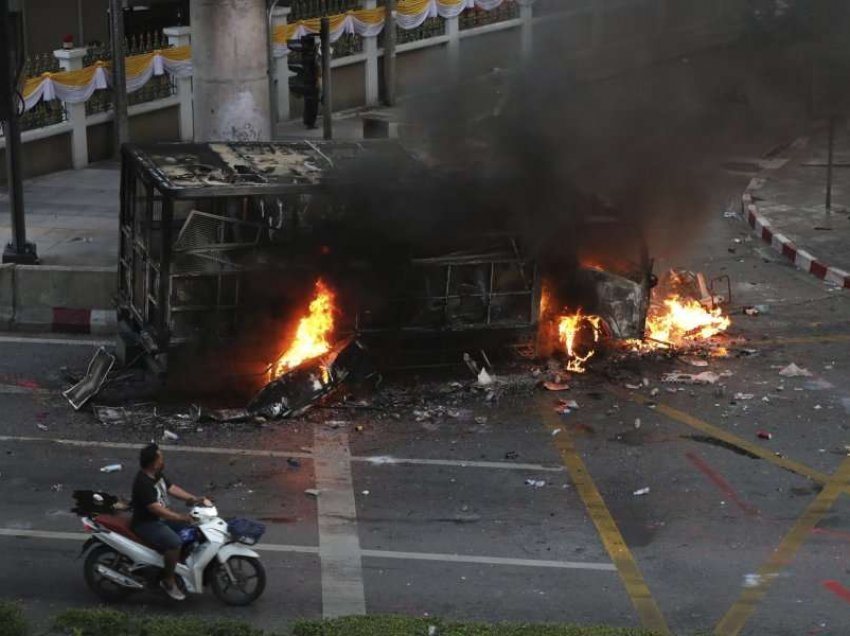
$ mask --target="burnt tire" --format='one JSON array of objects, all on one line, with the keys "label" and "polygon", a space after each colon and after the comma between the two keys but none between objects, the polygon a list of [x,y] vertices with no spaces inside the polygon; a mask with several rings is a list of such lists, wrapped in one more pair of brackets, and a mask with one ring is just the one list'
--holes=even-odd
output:
[{"label": "burnt tire", "polygon": [[235,606],[246,606],[251,604],[263,594],[266,586],[266,574],[262,563],[256,558],[236,555],[229,558],[226,562],[237,581],[231,581],[223,564],[217,563],[212,572],[211,586],[216,597],[225,604]]},{"label": "burnt tire", "polygon": [[122,563],[128,561],[125,557],[111,547],[102,544],[89,551],[84,563],[84,576],[88,587],[104,601],[110,603],[119,602],[127,598],[134,590],[117,584],[105,578],[97,572],[97,566],[101,565],[120,570]]}]

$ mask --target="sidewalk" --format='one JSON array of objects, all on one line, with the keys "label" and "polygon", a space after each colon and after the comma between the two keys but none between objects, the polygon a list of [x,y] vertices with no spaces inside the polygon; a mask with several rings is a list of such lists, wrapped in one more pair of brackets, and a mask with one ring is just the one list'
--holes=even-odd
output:
[{"label": "sidewalk", "polygon": [[[819,277],[841,285],[842,274],[850,272],[850,210],[850,128],[844,126],[836,131],[833,178],[832,213],[827,213],[825,207],[827,171],[827,136],[825,130],[819,130],[806,139],[801,139],[788,147],[776,161],[749,185],[748,192],[753,201],[748,220],[764,239],[798,266]],[[844,277],[843,286],[850,288],[850,274]]]},{"label": "sidewalk", "polygon": [[[47,265],[116,267],[117,260],[120,172],[117,162],[95,164],[85,169],[64,171],[26,180],[24,184],[24,201],[26,220],[27,239],[35,243],[42,264]],[[11,239],[11,227],[9,198],[4,188],[0,196],[0,239],[4,244]]]}]

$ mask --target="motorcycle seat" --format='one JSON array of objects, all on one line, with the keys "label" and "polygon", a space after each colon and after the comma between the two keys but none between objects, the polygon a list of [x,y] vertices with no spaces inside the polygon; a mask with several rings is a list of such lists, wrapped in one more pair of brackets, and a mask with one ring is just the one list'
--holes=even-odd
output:
[{"label": "motorcycle seat", "polygon": [[130,527],[130,518],[126,516],[102,514],[96,517],[96,522],[102,526],[146,547],[153,548],[150,545],[135,534]]}]

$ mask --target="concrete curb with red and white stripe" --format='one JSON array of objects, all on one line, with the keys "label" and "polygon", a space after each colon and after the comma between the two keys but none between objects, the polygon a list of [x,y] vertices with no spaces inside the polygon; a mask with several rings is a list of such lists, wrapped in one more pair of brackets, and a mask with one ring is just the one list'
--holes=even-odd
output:
[{"label": "concrete curb with red and white stripe", "polygon": [[[770,222],[760,211],[751,192],[759,187],[758,182],[764,180],[757,178],[751,181],[742,197],[742,213],[745,220],[760,238],[767,243],[776,251],[789,260],[799,269],[813,275],[818,278],[846,289],[850,289],[850,273],[842,269],[828,265],[809,252],[798,247],[793,240],[775,229]],[[789,146],[797,150],[804,147],[808,144],[808,138],[800,138]],[[767,170],[776,170],[784,166],[787,160],[774,161]]]},{"label": "concrete curb with red and white stripe", "polygon": [[117,329],[117,315],[115,309],[85,309],[58,307],[53,307],[52,314],[51,331],[59,333],[94,334],[106,335],[115,333]]}]

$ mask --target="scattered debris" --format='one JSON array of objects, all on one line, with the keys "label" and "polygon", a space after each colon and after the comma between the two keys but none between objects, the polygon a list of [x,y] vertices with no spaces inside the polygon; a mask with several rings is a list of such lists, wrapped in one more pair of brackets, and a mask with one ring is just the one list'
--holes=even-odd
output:
[{"label": "scattered debris", "polygon": [[761,305],[748,306],[743,308],[743,314],[748,316],[755,317],[760,315],[769,313],[770,305],[759,304]]},{"label": "scattered debris", "polygon": [[83,407],[91,398],[99,393],[109,373],[112,369],[116,360],[115,356],[106,352],[105,347],[99,347],[89,364],[85,376],[77,383],[62,393],[76,411]]},{"label": "scattered debris", "polygon": [[752,400],[755,396],[754,394],[746,393],[739,393],[734,393],[733,400],[736,401],[745,401]]},{"label": "scattered debris", "polygon": [[679,358],[685,363],[695,367],[707,367],[709,363],[705,360],[697,358]]},{"label": "scattered debris", "polygon": [[47,431],[49,430],[47,426],[43,424],[39,423],[36,424],[36,425],[39,430],[43,431]]},{"label": "scattered debris", "polygon": [[691,374],[675,372],[667,373],[662,376],[662,382],[668,383],[689,384],[716,384],[719,380],[721,376],[711,371],[705,371],[698,374]]},{"label": "scattered debris", "polygon": [[649,487],[645,487],[634,491],[633,494],[635,496],[642,496],[650,493],[650,489]]},{"label": "scattered debris", "polygon": [[650,392],[650,396],[652,397],[656,397],[660,392],[660,390],[656,387],[654,387]]},{"label": "scattered debris", "polygon": [[642,388],[642,384],[630,384],[628,383],[624,385],[626,389],[634,390],[638,390]]},{"label": "scattered debris", "polygon": [[515,460],[519,458],[519,453],[515,451],[509,451],[505,453],[504,458],[507,460]]},{"label": "scattered debris", "polygon": [[636,418],[634,423],[634,427],[636,430],[641,428],[641,422],[640,418]]},{"label": "scattered debris", "polygon": [[112,464],[104,466],[100,468],[100,472],[107,473],[119,472],[123,469],[123,465],[119,463],[120,464]]},{"label": "scattered debris", "polygon": [[526,479],[525,484],[529,486],[531,486],[535,488],[540,488],[544,487],[546,484],[545,480]]},{"label": "scattered debris", "polygon": [[370,491],[368,490],[364,490],[360,493],[365,496],[366,496],[370,495]]},{"label": "scattered debris", "polygon": [[811,377],[812,373],[806,369],[798,366],[794,363],[791,363],[779,371],[779,375],[786,377]]},{"label": "scattered debris", "polygon": [[568,384],[557,382],[551,381],[547,381],[543,383],[544,388],[550,391],[554,391],[556,392],[568,390],[570,388]]},{"label": "scattered debris", "polygon": [[170,441],[176,441],[180,440],[180,436],[172,431],[165,429],[162,436],[163,440]]},{"label": "scattered debris", "polygon": [[556,404],[554,408],[555,412],[564,415],[569,415],[573,410],[577,410],[579,407],[578,403],[574,400],[568,400],[560,399]]},{"label": "scattered debris", "polygon": [[560,428],[555,428],[551,433],[552,436],[556,436],[562,432],[562,429]]},{"label": "scattered debris", "polygon": [[488,373],[486,369],[482,368],[479,373],[477,381],[479,386],[488,386],[494,383],[494,378]]},{"label": "scattered debris", "polygon": [[759,439],[770,440],[772,439],[772,434],[769,432],[761,430],[760,430],[758,431],[757,431],[756,435]]},{"label": "scattered debris", "polygon": [[312,488],[310,489],[305,489],[304,492],[307,495],[315,497],[319,497],[320,491],[321,490]]}]

